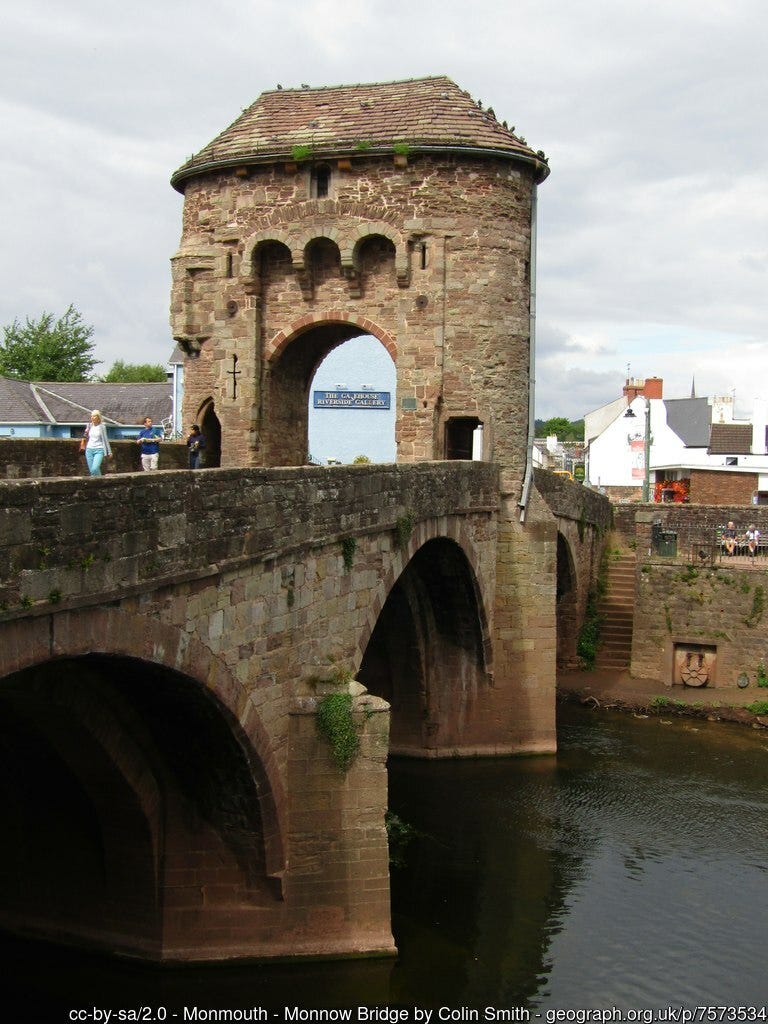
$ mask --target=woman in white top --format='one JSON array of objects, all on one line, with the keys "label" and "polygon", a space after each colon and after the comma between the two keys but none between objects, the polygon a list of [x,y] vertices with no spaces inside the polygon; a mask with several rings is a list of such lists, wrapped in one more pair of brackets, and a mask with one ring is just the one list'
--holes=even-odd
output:
[{"label": "woman in white top", "polygon": [[755,556],[758,554],[759,548],[760,532],[754,524],[750,524],[746,534],[748,551],[752,562],[754,563]]},{"label": "woman in white top", "polygon": [[106,426],[103,422],[99,410],[93,410],[90,417],[90,422],[85,429],[85,435],[86,441],[85,454],[90,476],[102,476],[101,469],[102,462],[105,455],[110,458],[112,454],[108,439]]}]

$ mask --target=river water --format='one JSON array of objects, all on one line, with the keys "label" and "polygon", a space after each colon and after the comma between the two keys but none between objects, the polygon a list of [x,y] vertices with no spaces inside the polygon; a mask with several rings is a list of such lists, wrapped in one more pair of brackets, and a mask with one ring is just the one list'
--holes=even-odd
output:
[{"label": "river water", "polygon": [[390,765],[390,807],[416,830],[402,866],[392,869],[393,925],[400,953],[397,960],[282,966],[157,970],[9,940],[3,944],[5,1000],[24,999],[13,1021],[67,1021],[72,1009],[134,1009],[133,1019],[184,1019],[184,1007],[213,1010],[267,1007],[282,1024],[285,1007],[403,1007],[412,1023],[415,1008],[443,1008],[443,1020],[506,1019],[496,1011],[526,1010],[545,1021],[557,1009],[649,1010],[706,1005],[762,1006],[768,999],[768,928],[768,734],[742,727],[687,719],[643,718],[566,706],[560,709],[558,757],[431,763],[395,760]]}]

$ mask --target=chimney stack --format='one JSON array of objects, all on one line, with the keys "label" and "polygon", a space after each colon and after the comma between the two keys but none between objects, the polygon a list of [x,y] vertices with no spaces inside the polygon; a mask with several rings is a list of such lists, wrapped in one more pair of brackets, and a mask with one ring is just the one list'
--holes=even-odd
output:
[{"label": "chimney stack", "polygon": [[627,378],[626,383],[623,389],[623,393],[626,397],[629,405],[639,394],[649,399],[661,399],[663,396],[663,378],[653,377],[648,379],[636,378]]}]

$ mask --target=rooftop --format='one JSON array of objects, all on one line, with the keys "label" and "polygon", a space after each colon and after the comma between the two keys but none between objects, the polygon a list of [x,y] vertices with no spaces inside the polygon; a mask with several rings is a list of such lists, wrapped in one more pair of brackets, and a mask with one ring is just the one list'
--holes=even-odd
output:
[{"label": "rooftop", "polygon": [[498,121],[491,107],[486,109],[445,75],[394,82],[293,89],[278,88],[261,94],[234,122],[174,173],[170,182],[181,192],[185,181],[200,173],[241,164],[295,159],[295,147],[307,147],[313,157],[391,153],[399,143],[415,150],[478,150],[533,164],[538,182],[549,174],[544,153],[534,151],[504,123]]},{"label": "rooftop", "polygon": [[44,423],[72,424],[77,425],[86,423],[93,409],[99,408],[106,422],[124,425],[140,424],[147,415],[158,423],[169,416],[172,409],[171,388],[168,382],[119,384],[95,382],[30,382],[0,376],[0,422],[19,424]]}]

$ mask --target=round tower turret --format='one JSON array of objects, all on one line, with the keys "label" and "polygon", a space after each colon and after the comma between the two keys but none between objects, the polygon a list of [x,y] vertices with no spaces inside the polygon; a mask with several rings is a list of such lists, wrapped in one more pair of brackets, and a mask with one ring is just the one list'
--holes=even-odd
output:
[{"label": "round tower turret", "polygon": [[329,350],[357,334],[376,336],[395,362],[397,379],[397,458],[404,461],[473,456],[496,459],[521,479],[525,463],[529,416],[532,245],[536,187],[548,174],[547,160],[445,76],[399,82],[324,88],[279,89],[262,94],[237,120],[172,175],[172,185],[185,195],[181,245],[173,260],[173,335],[188,354],[185,373],[185,422],[209,418],[209,435],[221,434],[221,465],[296,465],[307,459],[307,401],[313,373]]}]

